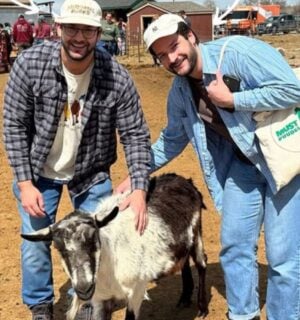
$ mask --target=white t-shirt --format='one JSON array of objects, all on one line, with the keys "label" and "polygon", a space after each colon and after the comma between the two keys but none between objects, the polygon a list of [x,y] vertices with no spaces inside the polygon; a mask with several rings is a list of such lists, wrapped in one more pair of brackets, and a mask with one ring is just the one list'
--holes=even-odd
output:
[{"label": "white t-shirt", "polygon": [[80,142],[81,142],[82,132],[81,114],[84,107],[86,95],[88,90],[93,64],[85,71],[85,72],[79,75],[75,75],[69,72],[63,64],[63,70],[66,78],[68,90],[68,99],[60,119],[55,139],[41,174],[43,176],[51,179],[64,180],[68,181],[73,178],[74,172],[75,162]]}]

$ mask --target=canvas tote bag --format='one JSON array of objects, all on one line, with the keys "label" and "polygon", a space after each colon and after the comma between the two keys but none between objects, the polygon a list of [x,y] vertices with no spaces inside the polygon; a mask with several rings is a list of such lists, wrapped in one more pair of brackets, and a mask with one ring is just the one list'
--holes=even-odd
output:
[{"label": "canvas tote bag", "polygon": [[[300,103],[289,109],[260,112],[256,112],[253,117],[257,124],[255,133],[259,141],[260,147],[269,168],[275,180],[277,191],[289,183],[296,175],[300,174]],[[223,58],[225,48],[228,42],[227,40],[224,44],[221,50],[219,64],[218,68],[220,69],[221,62]],[[300,81],[300,69],[295,69],[294,71]]]},{"label": "canvas tote bag", "polygon": [[254,115],[257,124],[255,133],[259,140],[261,149],[269,168],[275,180],[277,190],[279,190],[290,182],[296,175],[300,174],[300,104],[297,106],[292,108],[267,112],[259,112]]}]

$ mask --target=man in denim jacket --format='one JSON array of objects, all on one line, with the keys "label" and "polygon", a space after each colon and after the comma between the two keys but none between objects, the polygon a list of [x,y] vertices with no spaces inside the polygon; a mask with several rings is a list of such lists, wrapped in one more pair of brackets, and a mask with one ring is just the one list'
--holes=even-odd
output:
[{"label": "man in denim jacket", "polygon": [[[266,306],[268,320],[300,320],[300,175],[296,176],[289,184],[277,192],[272,175],[261,152],[255,133],[256,124],[252,117],[254,112],[288,108],[300,102],[300,83],[285,60],[275,49],[261,41],[241,36],[234,37],[227,43],[220,70],[217,72],[223,45],[229,38],[225,38],[200,45],[196,36],[180,17],[172,14],[167,14],[150,24],[143,37],[150,52],[157,57],[165,68],[176,75],[169,94],[167,107],[168,121],[166,127],[152,147],[152,170],[154,171],[163,166],[181,153],[190,141],[198,157],[205,180],[216,207],[222,213],[221,246],[220,260],[224,271],[228,306],[228,318],[234,320],[260,319],[258,284],[257,243],[262,224],[264,225],[266,251],[268,262],[268,280]],[[127,180],[117,188],[121,192],[126,186]],[[223,79],[223,74],[229,83],[230,91]]]},{"label": "man in denim jacket", "polygon": [[[14,189],[22,222],[22,233],[29,233],[54,223],[63,185],[67,186],[74,207],[85,212],[93,212],[101,199],[111,193],[110,167],[116,160],[117,128],[124,149],[131,178],[133,191],[130,197],[132,208],[142,213],[147,210],[136,209],[136,204],[143,204],[148,186],[148,178],[150,167],[150,135],[141,109],[140,100],[131,78],[126,70],[119,64],[103,49],[94,49],[100,32],[101,9],[95,0],[66,0],[61,9],[61,15],[56,19],[59,24],[58,30],[61,34],[61,42],[48,42],[24,51],[15,62],[9,78],[5,94],[4,113],[4,136],[6,151],[15,176]],[[23,302],[32,310],[32,320],[53,320],[52,306],[54,299],[50,243],[46,242],[31,242],[24,240],[22,244],[22,292]],[[77,320],[91,319],[90,306],[81,310]],[[147,218],[143,215],[137,217],[137,230],[142,233]]]}]

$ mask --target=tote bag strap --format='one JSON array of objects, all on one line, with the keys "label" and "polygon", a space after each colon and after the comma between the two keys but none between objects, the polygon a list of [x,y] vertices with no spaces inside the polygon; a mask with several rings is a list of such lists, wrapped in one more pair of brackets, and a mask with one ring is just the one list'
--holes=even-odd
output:
[{"label": "tote bag strap", "polygon": [[221,70],[220,69],[224,55],[226,47],[230,41],[231,41],[237,38],[242,37],[240,36],[230,36],[224,43],[222,47],[220,52],[220,56],[219,58],[217,70]]}]

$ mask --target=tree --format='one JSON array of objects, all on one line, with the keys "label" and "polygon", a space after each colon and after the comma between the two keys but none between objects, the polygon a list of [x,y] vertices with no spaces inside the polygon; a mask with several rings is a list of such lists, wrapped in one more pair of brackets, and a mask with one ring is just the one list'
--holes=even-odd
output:
[{"label": "tree", "polygon": [[273,1],[273,4],[279,4],[281,7],[282,8],[287,6],[287,1],[285,0],[276,0],[278,1]]},{"label": "tree", "polygon": [[[255,0],[245,0],[243,1],[245,5],[257,5],[259,1]],[[269,1],[267,0],[267,2],[271,2]]]}]

